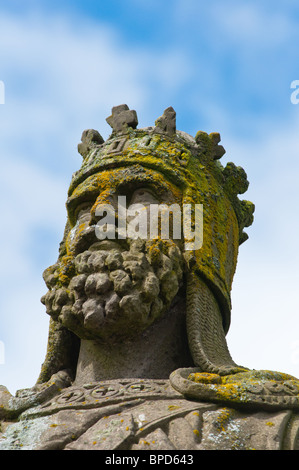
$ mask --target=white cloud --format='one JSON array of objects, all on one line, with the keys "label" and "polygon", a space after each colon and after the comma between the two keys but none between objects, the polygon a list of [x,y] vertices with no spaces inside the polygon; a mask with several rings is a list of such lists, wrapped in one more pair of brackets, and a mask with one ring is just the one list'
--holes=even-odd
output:
[{"label": "white cloud", "polygon": [[65,148],[69,151],[74,148],[75,135],[70,132],[77,132],[77,140],[85,127],[95,127],[106,138],[112,131],[104,119],[109,115],[112,106],[125,103],[142,115],[146,115],[153,102],[153,96],[163,95],[168,107],[171,98],[191,76],[192,66],[185,58],[184,53],[173,44],[161,49],[158,53],[149,47],[141,48],[137,43],[132,45],[125,44],[114,28],[85,19],[73,17],[42,17],[31,14],[26,17],[15,17],[3,14],[0,20],[0,37],[2,46],[0,56],[6,87],[7,114],[4,123],[3,135],[8,139],[15,139],[15,123],[17,118],[19,138],[34,134],[34,144],[38,145],[40,140],[55,137],[62,146],[67,139],[73,143]]},{"label": "white cloud", "polygon": [[218,0],[212,0],[207,3],[201,3],[196,0],[175,0],[173,7],[169,13],[174,18],[176,22],[182,26],[187,24],[191,30],[196,22],[202,28],[205,24],[216,37],[218,32],[224,32],[226,36],[223,44],[218,43],[219,49],[223,46],[227,46],[227,41],[233,38],[236,41],[243,41],[248,48],[253,45],[266,46],[273,48],[282,41],[289,41],[297,31],[296,22],[294,15],[294,6],[298,11],[298,5],[292,0],[286,1],[282,3],[267,0],[263,2],[256,0],[249,2],[240,2],[237,0],[229,0],[224,3]]},{"label": "white cloud", "polygon": [[[234,0],[223,2],[212,0],[203,4],[195,0],[176,0],[171,14],[177,27],[177,41],[189,57],[193,59],[198,85],[194,90],[196,95],[202,94],[201,99],[205,102],[205,97],[212,102],[219,101],[227,108],[236,108],[239,112],[238,121],[247,113],[253,121],[258,121],[259,115],[268,115],[270,107],[276,112],[286,98],[286,89],[291,81],[295,79],[298,36],[298,15],[294,15],[294,9],[287,3],[253,1],[249,2],[241,2]],[[254,120],[251,118],[255,112]]]},{"label": "white cloud", "polygon": [[230,5],[217,4],[214,8],[215,18],[218,23],[218,27],[226,34],[227,38],[236,41],[236,45],[240,45],[241,40],[243,45],[247,48],[254,46],[273,49],[282,43],[290,40],[296,32],[297,26],[293,20],[291,12],[285,9],[283,11],[269,8],[260,3],[241,4],[236,2],[231,2]]},{"label": "white cloud", "polygon": [[[32,132],[35,125],[45,130],[52,126],[61,132],[68,131],[68,122],[78,123],[89,114],[89,120],[106,117],[113,105],[121,103],[125,100],[137,106],[141,104],[147,95],[138,71],[139,58],[122,46],[119,39],[111,30],[92,24],[81,23],[76,30],[66,18],[58,20],[52,17],[48,19],[31,17],[25,18],[16,18],[3,15],[0,21],[0,35],[2,44],[1,63],[6,76],[7,102],[19,107],[24,119],[29,115],[28,124]],[[11,123],[5,125],[12,128]],[[39,137],[36,131],[35,138]]]}]

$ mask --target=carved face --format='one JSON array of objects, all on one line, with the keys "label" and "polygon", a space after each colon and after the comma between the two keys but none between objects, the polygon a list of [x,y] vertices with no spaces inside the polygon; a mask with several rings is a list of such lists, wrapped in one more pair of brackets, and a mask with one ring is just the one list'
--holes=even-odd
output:
[{"label": "carved face", "polygon": [[[179,289],[183,273],[183,259],[180,240],[162,240],[158,238],[151,240],[148,235],[145,239],[138,238],[138,229],[135,237],[120,238],[120,230],[115,230],[114,239],[98,240],[96,231],[102,219],[97,213],[102,204],[108,204],[115,209],[115,226],[119,227],[119,196],[125,197],[127,208],[132,208],[132,204],[142,204],[149,215],[149,204],[177,204],[182,199],[179,191],[153,171],[144,169],[136,165],[127,169],[122,168],[93,175],[78,186],[68,201],[69,226],[64,245],[64,249],[56,264],[44,271],[44,278],[49,290],[43,300],[50,315],[81,338],[113,340],[133,337],[148,327],[167,310]],[[131,217],[126,218],[126,229],[134,217],[131,212]]]}]

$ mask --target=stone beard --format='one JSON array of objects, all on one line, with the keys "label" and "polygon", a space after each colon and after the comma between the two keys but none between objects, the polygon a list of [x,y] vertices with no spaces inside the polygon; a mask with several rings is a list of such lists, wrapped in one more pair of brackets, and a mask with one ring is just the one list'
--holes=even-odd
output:
[{"label": "stone beard", "polygon": [[138,239],[125,241],[121,243],[108,240],[94,243],[86,250],[76,255],[73,262],[74,274],[67,286],[59,287],[58,269],[60,265],[55,265],[46,271],[44,277],[49,289],[43,300],[45,304],[49,315],[83,339],[95,339],[113,341],[132,338],[148,327],[166,311],[175,297],[182,282],[183,272],[183,257],[179,248],[174,242],[152,241],[146,241]]}]

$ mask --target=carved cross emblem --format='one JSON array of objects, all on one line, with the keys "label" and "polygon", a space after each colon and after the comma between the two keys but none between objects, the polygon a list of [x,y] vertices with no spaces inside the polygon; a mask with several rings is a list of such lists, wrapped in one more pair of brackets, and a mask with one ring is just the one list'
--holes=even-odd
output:
[{"label": "carved cross emblem", "polygon": [[125,103],[124,105],[120,105],[112,108],[112,115],[106,119],[107,122],[112,128],[115,133],[126,132],[129,127],[136,128],[138,124],[138,120],[136,111],[130,109]]}]

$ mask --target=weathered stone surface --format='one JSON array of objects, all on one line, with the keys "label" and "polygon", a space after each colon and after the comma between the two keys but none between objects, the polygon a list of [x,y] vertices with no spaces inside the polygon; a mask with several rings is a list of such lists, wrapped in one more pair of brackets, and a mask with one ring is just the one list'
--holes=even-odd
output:
[{"label": "weathered stone surface", "polygon": [[225,408],[214,410],[203,413],[203,418],[202,439],[198,449],[203,450],[283,450],[283,440],[291,415],[291,411],[285,411],[273,413],[267,413],[261,412],[248,415],[233,409]]},{"label": "weathered stone surface", "polygon": [[89,129],[85,130],[82,134],[81,140],[82,142],[78,144],[78,152],[84,157],[94,148],[98,145],[104,144],[104,140],[97,130]]},{"label": "weathered stone surface", "polygon": [[82,387],[68,387],[55,397],[43,404],[32,408],[22,413],[18,422],[9,425],[0,439],[0,450],[133,450],[189,450],[279,450],[298,449],[298,423],[299,415],[289,410],[268,412],[264,411],[246,411],[230,407],[223,407],[210,403],[198,402],[185,399],[172,388],[169,381],[153,380],[128,380],[124,380],[87,384]]},{"label": "weathered stone surface", "polygon": [[214,133],[208,134],[202,131],[198,131],[195,137],[195,139],[199,147],[205,156],[214,160],[218,160],[225,154],[225,150],[223,146],[219,144],[221,140],[219,133]]},{"label": "weathered stone surface", "polygon": [[176,113],[172,107],[168,107],[164,112],[162,116],[157,119],[155,123],[156,127],[155,127],[154,131],[158,133],[165,134],[171,137],[175,135],[176,133]]},{"label": "weathered stone surface", "polygon": [[266,410],[277,409],[293,409],[299,412],[299,381],[294,377],[287,374],[264,370],[240,370],[232,374],[222,375],[207,373],[202,373],[199,369],[188,368],[184,369],[178,369],[171,374],[170,380],[174,388],[186,397],[190,399],[209,401],[215,403],[221,403],[226,402],[237,406],[241,404],[244,408],[251,409],[262,409]]},{"label": "weathered stone surface", "polygon": [[128,127],[136,128],[138,124],[138,120],[137,115],[135,110],[129,110],[128,105],[120,105],[112,108],[112,115],[106,119],[108,123],[112,128],[115,133],[126,132]]}]

